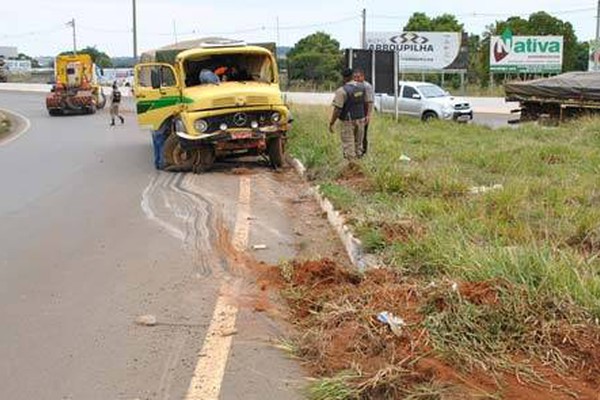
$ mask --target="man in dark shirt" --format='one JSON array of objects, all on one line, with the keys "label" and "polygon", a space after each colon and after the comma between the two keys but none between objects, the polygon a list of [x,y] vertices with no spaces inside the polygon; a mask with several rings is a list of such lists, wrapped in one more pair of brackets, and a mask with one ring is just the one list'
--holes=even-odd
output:
[{"label": "man in dark shirt", "polygon": [[119,90],[116,82],[114,82],[112,87],[111,104],[110,106],[111,126],[115,126],[115,117],[119,118],[122,124],[124,124],[124,117],[119,114],[119,108],[121,100],[121,93]]},{"label": "man in dark shirt", "polygon": [[341,122],[341,136],[344,158],[351,161],[356,159],[363,154],[363,143],[364,129],[366,118],[365,106],[366,102],[366,91],[364,85],[353,80],[353,72],[350,68],[343,71],[344,85],[336,90],[334,99],[332,104],[333,108],[329,126],[330,133],[334,133],[334,126],[338,118]]}]

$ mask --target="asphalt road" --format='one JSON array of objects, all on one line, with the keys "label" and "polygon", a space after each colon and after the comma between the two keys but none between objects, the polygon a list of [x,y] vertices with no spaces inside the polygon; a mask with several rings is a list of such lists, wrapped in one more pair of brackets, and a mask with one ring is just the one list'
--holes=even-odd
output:
[{"label": "asphalt road", "polygon": [[[0,318],[0,399],[20,400],[43,399],[185,399],[204,349],[217,301],[223,298],[239,307],[235,331],[222,334],[233,338],[220,393],[221,399],[298,399],[297,387],[302,383],[302,370],[268,342],[283,333],[277,324],[254,306],[256,288],[240,266],[250,267],[226,246],[236,234],[247,238],[243,245],[268,244],[268,248],[256,256],[270,264],[295,255],[299,245],[290,208],[296,189],[285,178],[263,166],[240,172],[228,164],[206,175],[167,174],[153,170],[149,133],[139,131],[131,114],[126,114],[126,125],[109,128],[105,111],[92,116],[49,117],[44,109],[43,95],[1,92],[0,107],[19,112],[31,121],[30,131],[0,148]],[[146,327],[134,323],[139,316],[151,314],[157,317],[158,326]],[[243,187],[249,187],[246,200],[241,199]]]},{"label": "asphalt road", "polygon": [[520,115],[516,114],[504,114],[482,113],[475,113],[472,123],[489,127],[494,129],[498,128],[507,127],[514,127],[518,126],[509,124],[509,121],[518,119]]}]

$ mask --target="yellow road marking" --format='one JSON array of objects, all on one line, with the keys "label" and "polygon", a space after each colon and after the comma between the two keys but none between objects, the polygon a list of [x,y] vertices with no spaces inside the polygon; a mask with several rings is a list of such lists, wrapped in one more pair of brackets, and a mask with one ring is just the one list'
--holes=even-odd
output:
[{"label": "yellow road marking", "polygon": [[[187,400],[218,400],[232,342],[238,310],[237,305],[229,304],[224,294],[226,292],[224,284],[219,294],[211,322],[207,332],[197,365],[185,398]],[[251,195],[251,181],[249,177],[241,177],[240,182],[238,206],[233,238],[233,246],[238,251],[245,251],[248,245],[249,231],[249,222]]]}]

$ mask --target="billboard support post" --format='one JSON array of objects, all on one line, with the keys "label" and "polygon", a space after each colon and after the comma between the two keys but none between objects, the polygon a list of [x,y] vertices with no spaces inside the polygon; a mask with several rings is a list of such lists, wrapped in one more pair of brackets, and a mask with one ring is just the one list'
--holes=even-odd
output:
[{"label": "billboard support post", "polygon": [[399,71],[399,57],[397,54],[394,58],[394,99],[395,117],[396,123],[399,119],[399,112],[398,108],[399,98],[399,83],[398,79]]},{"label": "billboard support post", "polygon": [[376,54],[375,50],[372,50],[371,53],[371,83],[374,89],[376,86]]}]

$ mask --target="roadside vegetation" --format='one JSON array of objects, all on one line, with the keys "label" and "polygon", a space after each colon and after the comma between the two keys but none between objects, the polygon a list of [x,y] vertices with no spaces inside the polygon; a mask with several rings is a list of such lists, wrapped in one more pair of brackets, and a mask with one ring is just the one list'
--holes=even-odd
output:
[{"label": "roadside vegetation", "polygon": [[10,129],[10,120],[4,114],[0,112],[0,136],[7,133]]},{"label": "roadside vegetation", "polygon": [[[408,118],[398,122],[379,114],[371,126],[369,155],[352,167],[342,160],[338,135],[328,134],[326,127],[328,109],[324,107],[294,107],[295,124],[289,145],[291,153],[306,165],[309,179],[342,211],[368,251],[377,255],[384,269],[356,276],[331,260],[286,266],[286,293],[295,323],[301,333],[292,346],[318,380],[311,388],[312,399],[455,398],[595,398],[600,388],[600,131],[600,119],[586,119],[547,129],[534,125],[494,130],[480,126],[438,122],[427,124]],[[385,310],[402,319],[401,332],[393,332],[376,317]]]}]

